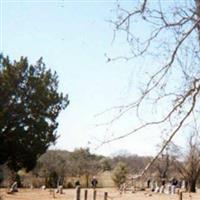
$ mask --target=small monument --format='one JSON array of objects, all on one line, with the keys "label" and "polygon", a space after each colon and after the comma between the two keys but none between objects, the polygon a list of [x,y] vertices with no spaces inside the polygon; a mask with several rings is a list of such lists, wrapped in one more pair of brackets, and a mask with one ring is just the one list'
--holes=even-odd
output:
[{"label": "small monument", "polygon": [[10,190],[9,190],[8,194],[12,194],[16,192],[18,192],[17,182],[15,181],[11,186]]}]

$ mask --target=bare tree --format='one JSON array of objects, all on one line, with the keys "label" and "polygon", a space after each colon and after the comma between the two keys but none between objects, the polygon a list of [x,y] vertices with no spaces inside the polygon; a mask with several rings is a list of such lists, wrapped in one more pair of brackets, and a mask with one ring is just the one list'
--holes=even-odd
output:
[{"label": "bare tree", "polygon": [[161,179],[166,178],[168,177],[168,173],[170,165],[170,163],[169,154],[161,154],[163,155],[159,158],[158,158],[157,162],[158,161],[156,164],[156,168],[158,172],[160,180]]},{"label": "bare tree", "polygon": [[[151,161],[141,172],[137,177],[142,177],[149,168],[162,153],[169,143],[180,129],[193,120],[194,115],[198,117],[199,96],[200,88],[200,71],[199,67],[200,61],[200,0],[170,1],[155,1],[143,0],[134,3],[135,7],[119,4],[117,8],[117,19],[110,22],[114,25],[114,40],[120,34],[126,35],[126,40],[130,48],[131,55],[121,55],[114,58],[108,56],[108,61],[119,59],[123,59],[126,61],[135,60],[143,58],[151,61],[152,66],[143,66],[145,72],[147,72],[148,78],[144,78],[143,86],[140,93],[139,98],[126,105],[114,107],[113,109],[118,109],[116,116],[107,124],[111,124],[115,121],[121,118],[130,111],[134,111],[141,123],[128,132],[116,137],[102,142],[106,143],[124,138],[141,130],[154,126],[162,126],[167,134],[166,141],[157,154]],[[145,104],[151,105],[153,109],[157,108],[158,112],[154,120],[149,119],[144,119]]]},{"label": "bare tree", "polygon": [[181,161],[180,159],[175,161],[176,168],[177,168],[180,174],[188,184],[187,188],[189,192],[196,192],[196,186],[198,179],[199,181],[200,173],[200,139],[198,134],[193,134],[195,133],[191,134],[188,140],[188,147],[186,152],[184,153],[180,153],[181,157]]},{"label": "bare tree", "polygon": [[37,176],[45,178],[45,183],[47,187],[56,187],[59,185],[63,185],[67,177],[71,175],[71,164],[69,161],[69,155],[70,153],[66,151],[56,150],[49,150],[38,159],[37,165],[33,171],[33,174]]},{"label": "bare tree", "polygon": [[[162,153],[157,159],[154,164],[152,168],[153,168],[154,172],[158,173],[157,174],[157,178],[161,180],[162,179],[170,180],[170,178],[175,175],[177,171],[175,162],[176,164],[177,159],[180,154],[179,151],[180,153],[179,147],[172,142],[171,141]],[[163,148],[161,147],[167,142],[164,140],[161,145],[158,145],[159,148]]]},{"label": "bare tree", "polygon": [[71,170],[74,176],[78,176],[79,177],[83,176],[85,177],[85,181],[86,187],[89,187],[89,181],[91,177],[92,176],[97,174],[100,170],[100,161],[102,158],[102,156],[100,156],[90,153],[90,150],[87,148],[78,148],[80,149],[75,149],[70,155],[70,163],[72,164],[72,168]]}]

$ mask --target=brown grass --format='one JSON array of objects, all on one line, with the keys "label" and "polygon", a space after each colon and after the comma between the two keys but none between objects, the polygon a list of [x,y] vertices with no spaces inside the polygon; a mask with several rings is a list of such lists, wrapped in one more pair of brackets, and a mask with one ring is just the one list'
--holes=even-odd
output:
[{"label": "brown grass", "polygon": [[[40,189],[20,189],[18,193],[12,194],[7,194],[5,189],[0,189],[0,196],[1,194],[3,196],[3,200],[51,200],[55,199],[56,200],[75,200],[75,189],[70,189],[64,190],[64,194],[60,195],[61,194],[56,194],[54,199],[52,192],[50,195],[50,191],[51,190],[47,189],[43,191]],[[97,200],[104,200],[104,192],[108,192],[108,200],[179,200],[179,195],[175,194],[174,195],[160,194],[153,193],[147,192],[138,192],[134,193],[128,192],[126,194],[120,195],[118,191],[115,189],[107,188],[103,188],[105,189],[97,189]],[[194,194],[183,193],[183,200],[200,200],[200,193]],[[93,200],[92,195],[93,192],[92,189],[89,189],[88,194],[88,200]],[[84,189],[82,189],[81,194],[81,200],[84,200]]]}]

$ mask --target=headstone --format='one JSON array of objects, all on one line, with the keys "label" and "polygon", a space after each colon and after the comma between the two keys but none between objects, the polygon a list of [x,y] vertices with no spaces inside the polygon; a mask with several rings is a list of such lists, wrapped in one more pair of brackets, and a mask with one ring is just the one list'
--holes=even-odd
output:
[{"label": "headstone", "polygon": [[63,186],[61,185],[59,185],[56,190],[56,193],[63,194]]},{"label": "headstone", "polygon": [[12,185],[10,189],[10,191],[11,193],[18,192],[17,184],[16,180]]},{"label": "headstone", "polygon": [[171,187],[171,194],[175,194],[176,187],[177,186],[173,185]]},{"label": "headstone", "polygon": [[154,192],[157,193],[159,193],[160,189],[160,187],[158,186],[156,187]]},{"label": "headstone", "polygon": [[163,184],[160,188],[160,193],[164,193],[165,186]]},{"label": "headstone", "polygon": [[46,186],[44,185],[40,187],[42,188],[40,189],[45,190],[46,188]]}]

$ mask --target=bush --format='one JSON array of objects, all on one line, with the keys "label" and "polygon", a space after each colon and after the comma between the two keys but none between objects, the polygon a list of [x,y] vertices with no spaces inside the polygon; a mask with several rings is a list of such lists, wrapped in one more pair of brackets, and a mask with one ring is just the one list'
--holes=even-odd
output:
[{"label": "bush", "polygon": [[112,176],[112,178],[114,182],[117,187],[120,187],[121,184],[125,182],[126,182],[126,177],[128,173],[128,169],[126,163],[122,162],[118,162],[116,166],[113,171]]},{"label": "bush", "polygon": [[70,182],[67,183],[67,188],[74,188],[73,184]]},{"label": "bush", "polygon": [[19,187],[22,187],[21,179],[19,174],[16,174],[14,181],[18,182],[17,183],[18,188]]},{"label": "bush", "polygon": [[27,186],[30,186],[31,183],[33,187],[36,188],[41,188],[41,186],[45,185],[45,181],[44,178],[32,177],[27,184]]}]

